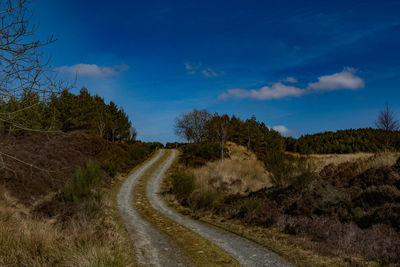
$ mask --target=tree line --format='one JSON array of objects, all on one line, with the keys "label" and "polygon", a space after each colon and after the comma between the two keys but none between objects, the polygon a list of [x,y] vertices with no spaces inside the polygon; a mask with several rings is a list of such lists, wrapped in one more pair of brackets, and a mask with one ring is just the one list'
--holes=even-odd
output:
[{"label": "tree line", "polygon": [[297,139],[290,137],[285,139],[286,150],[292,152],[296,152],[304,154],[316,153],[317,154],[342,153],[371,152],[377,152],[385,150],[393,150],[397,151],[400,150],[400,132],[396,131],[386,131],[381,129],[365,128],[353,129],[341,130],[334,132],[327,132],[301,136],[301,137]]},{"label": "tree line", "polygon": [[[290,137],[284,137],[278,132],[270,128],[263,122],[258,121],[254,115],[250,119],[242,120],[234,115],[230,116],[226,114],[221,115],[217,113],[212,114],[206,110],[199,110],[195,109],[190,112],[180,114],[175,120],[175,134],[191,143],[218,143],[220,148],[219,156],[223,161],[224,157],[224,145],[226,141],[230,141],[246,147],[255,152],[259,159],[264,160],[269,152],[280,152],[285,151],[306,154],[350,153],[363,152],[396,151],[400,151],[400,140],[399,123],[394,117],[393,113],[387,104],[386,109],[380,112],[377,120],[375,123],[376,129],[368,128],[339,130],[335,132],[328,132],[304,135],[297,139]],[[195,147],[191,144],[190,149],[194,154],[203,155],[201,147]],[[179,144],[168,144],[170,148]]]},{"label": "tree line", "polygon": [[290,137],[285,139],[286,150],[292,152],[296,152],[304,154],[316,153],[318,154],[341,153],[374,152],[373,153],[381,151],[400,151],[400,140],[399,123],[388,103],[386,104],[385,109],[380,112],[376,121],[375,122],[376,129],[370,128],[353,129],[339,130],[335,132],[326,131],[327,132],[301,136],[300,138],[296,139]]},{"label": "tree line", "polygon": [[224,145],[227,140],[245,146],[254,151],[259,158],[263,159],[268,151],[283,151],[285,147],[285,140],[280,133],[270,128],[263,122],[258,121],[254,115],[250,119],[242,120],[234,115],[230,116],[226,114],[221,115],[217,113],[212,114],[205,110],[199,110],[195,109],[187,113],[183,113],[175,119],[175,133],[180,137],[192,143],[219,143],[220,147],[220,156],[223,161],[224,157]]},{"label": "tree line", "polygon": [[59,94],[54,93],[43,102],[38,92],[27,90],[18,98],[12,96],[6,101],[0,99],[0,113],[6,115],[0,122],[0,135],[8,135],[13,136],[26,135],[35,132],[61,131],[66,132],[77,130],[81,130],[96,134],[111,141],[121,140],[128,141],[135,140],[136,136],[136,131],[124,110],[120,108],[113,102],[106,104],[103,98],[97,95],[91,95],[86,88],[82,88],[77,95],[72,93],[65,89]]}]

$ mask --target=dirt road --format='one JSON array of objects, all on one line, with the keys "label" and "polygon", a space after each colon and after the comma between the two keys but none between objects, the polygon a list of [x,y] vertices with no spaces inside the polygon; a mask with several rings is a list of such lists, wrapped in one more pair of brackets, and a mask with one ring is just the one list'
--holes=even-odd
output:
[{"label": "dirt road", "polygon": [[156,229],[147,221],[142,218],[135,208],[133,200],[133,189],[140,179],[162,156],[165,152],[160,150],[153,158],[146,162],[132,174],[128,178],[121,187],[117,197],[120,212],[125,222],[127,228],[130,233],[135,246],[138,263],[142,266],[189,266],[186,261],[185,257],[179,253],[179,251],[167,236],[163,235],[160,231]]},{"label": "dirt road", "polygon": [[[168,238],[157,230],[151,224],[140,217],[133,204],[133,200],[132,192],[139,179],[149,170],[152,165],[157,165],[156,169],[151,175],[146,188],[147,197],[153,208],[168,218],[176,222],[199,235],[219,247],[234,259],[242,266],[291,266],[291,264],[277,255],[258,245],[246,239],[226,231],[207,224],[199,222],[178,213],[166,205],[160,194],[162,181],[166,172],[178,155],[178,151],[174,150],[160,150],[151,160],[147,162],[133,173],[121,187],[118,197],[118,201],[122,215],[128,228],[132,234],[137,253],[139,263],[144,265],[165,266],[179,266],[190,265],[190,259],[181,258],[182,254]],[[169,153],[166,157],[164,153]]]}]

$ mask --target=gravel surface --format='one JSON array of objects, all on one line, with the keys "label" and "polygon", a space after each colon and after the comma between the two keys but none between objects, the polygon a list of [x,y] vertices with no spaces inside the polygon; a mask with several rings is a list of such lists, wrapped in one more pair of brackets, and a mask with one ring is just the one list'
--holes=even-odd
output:
[{"label": "gravel surface", "polygon": [[186,258],[180,253],[178,248],[172,243],[168,237],[153,227],[150,223],[143,219],[135,209],[133,199],[133,190],[138,181],[141,177],[147,171],[165,154],[165,150],[160,150],[153,158],[145,163],[132,174],[128,178],[122,185],[117,197],[119,209],[126,226],[132,237],[136,251],[138,262],[140,266],[165,266],[169,267],[182,266],[191,266],[187,262]]},{"label": "gravel surface", "polygon": [[[293,266],[283,258],[253,242],[234,234],[213,226],[199,222],[178,213],[167,205],[162,198],[161,193],[161,186],[166,172],[178,155],[178,150],[172,150],[170,156],[163,162],[160,165],[152,175],[148,183],[146,192],[149,200],[155,209],[166,216],[200,235],[218,246],[225,251],[235,259],[243,266]],[[163,149],[161,153],[165,153]]]}]

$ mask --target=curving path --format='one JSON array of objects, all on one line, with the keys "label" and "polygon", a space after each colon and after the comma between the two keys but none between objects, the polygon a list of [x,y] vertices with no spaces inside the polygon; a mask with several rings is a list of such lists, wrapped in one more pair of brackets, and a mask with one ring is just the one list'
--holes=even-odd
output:
[{"label": "curving path", "polygon": [[132,191],[137,182],[150,168],[156,164],[165,153],[169,154],[163,162],[157,164],[156,170],[152,173],[146,189],[147,197],[152,206],[162,214],[172,220],[182,225],[218,246],[226,252],[243,266],[292,266],[291,264],[279,256],[255,243],[244,238],[216,227],[200,222],[194,220],[178,213],[167,205],[163,200],[161,194],[161,186],[166,172],[178,155],[178,150],[160,150],[152,159],[144,164],[131,175],[122,186],[118,195],[118,202],[122,216],[126,223],[128,229],[131,233],[134,240],[140,265],[153,266],[190,266],[189,262],[183,258],[172,242],[149,223],[140,217],[133,204],[133,200]]},{"label": "curving path", "polygon": [[153,227],[150,223],[143,219],[135,209],[133,201],[133,189],[143,175],[153,166],[157,163],[166,151],[161,150],[150,160],[146,162],[132,174],[128,178],[122,185],[118,194],[117,199],[120,212],[134,243],[138,262],[140,266],[190,266],[186,258],[179,253],[179,249],[169,240],[169,238]]}]

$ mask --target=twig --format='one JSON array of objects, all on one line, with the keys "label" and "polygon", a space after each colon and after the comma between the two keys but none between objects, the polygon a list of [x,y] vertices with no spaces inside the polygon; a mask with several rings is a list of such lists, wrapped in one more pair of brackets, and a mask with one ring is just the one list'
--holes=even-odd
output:
[{"label": "twig", "polygon": [[[44,169],[34,165],[31,163],[26,162],[20,159],[5,153],[0,151],[0,156],[3,155],[16,161],[28,166],[32,169],[33,168],[41,171],[48,172],[57,172],[61,170],[50,170]],[[4,162],[3,163],[4,165]]]}]

